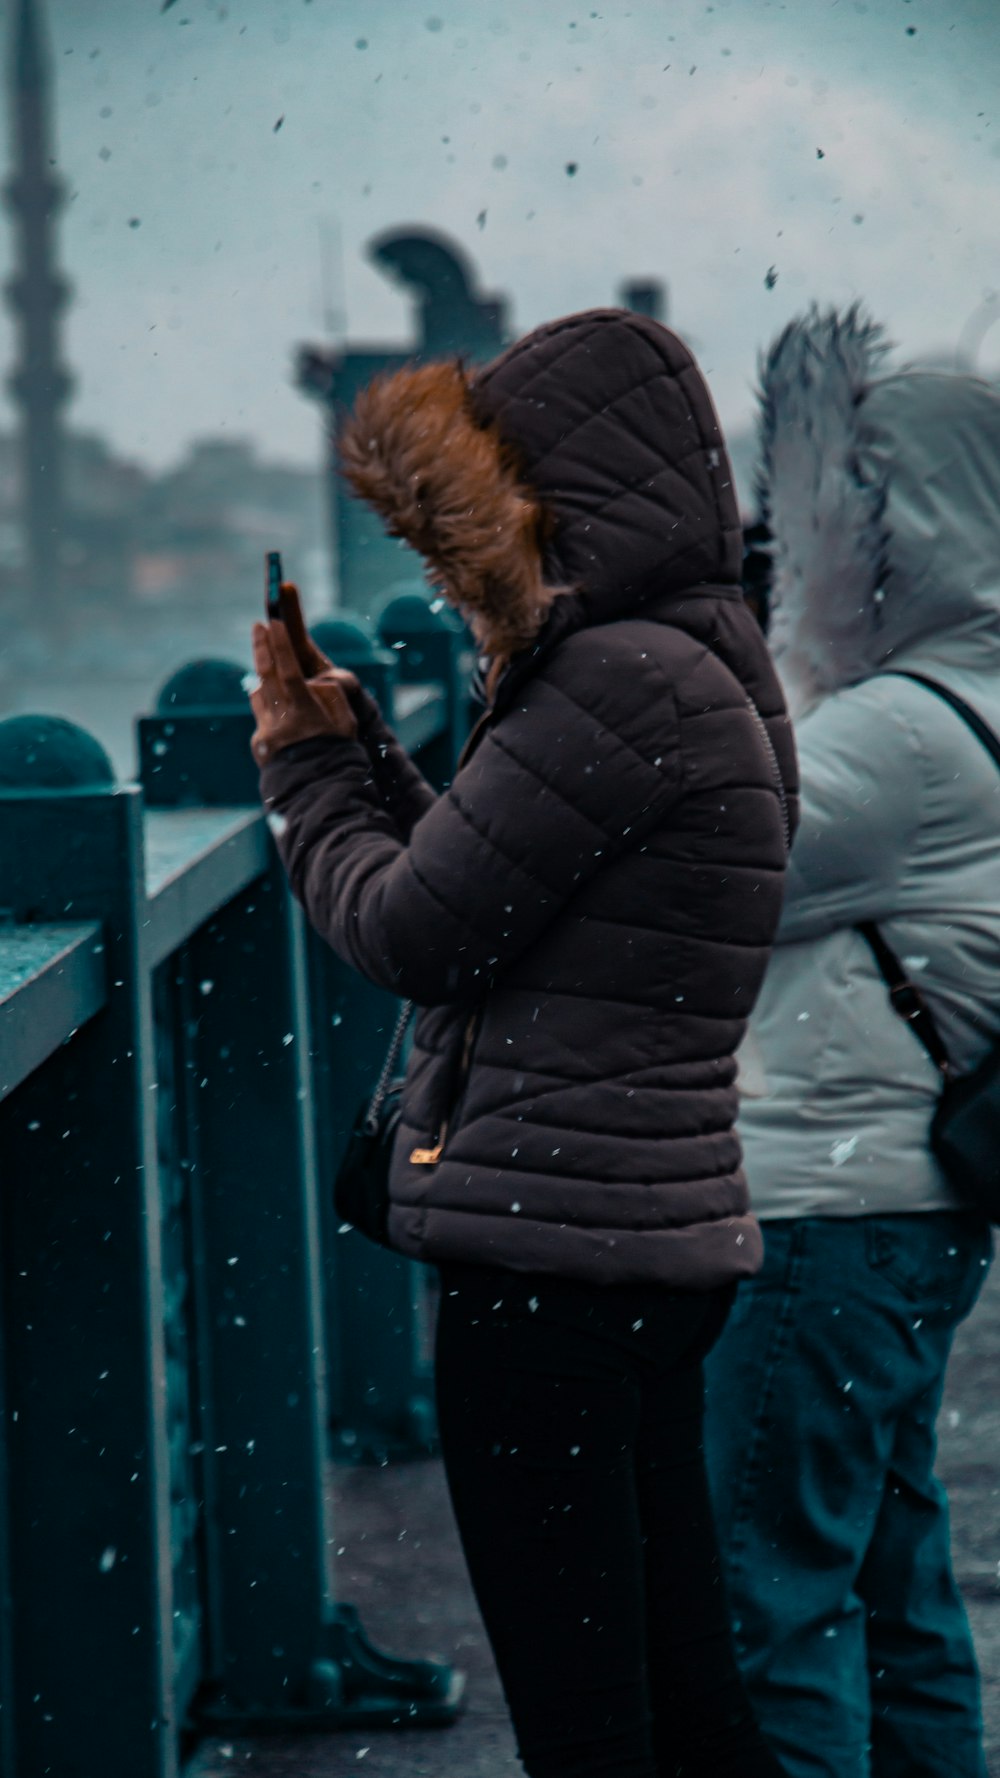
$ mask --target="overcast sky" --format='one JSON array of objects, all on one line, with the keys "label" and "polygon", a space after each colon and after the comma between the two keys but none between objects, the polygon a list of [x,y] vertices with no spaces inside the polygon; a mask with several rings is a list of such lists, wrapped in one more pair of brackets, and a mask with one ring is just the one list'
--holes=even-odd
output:
[{"label": "overcast sky", "polygon": [[[964,322],[1000,280],[1000,7],[997,0],[636,0],[628,4],[567,0],[165,0],[71,0],[40,0],[48,17],[57,85],[57,157],[74,193],[60,228],[60,256],[77,292],[67,320],[68,356],[79,381],[71,421],[108,432],[116,448],[157,466],[173,461],[192,437],[219,432],[253,438],[269,456],[310,464],[318,459],[318,417],[288,378],[295,342],[324,337],[319,238],[335,221],[342,240],[343,306],[351,339],[406,339],[407,302],[364,261],[365,240],[387,227],[426,222],[457,236],[473,254],[484,289],[509,293],[518,331],[563,311],[611,302],[623,278],[651,274],[669,282],[672,322],[695,344],[727,427],[746,424],[756,350],[810,298],[841,303],[862,295],[909,355],[953,346]],[[0,325],[0,360],[9,367],[14,341],[6,312]],[[11,270],[10,224],[0,227],[0,275]],[[1000,363],[1000,324],[987,339],[984,361]]]}]

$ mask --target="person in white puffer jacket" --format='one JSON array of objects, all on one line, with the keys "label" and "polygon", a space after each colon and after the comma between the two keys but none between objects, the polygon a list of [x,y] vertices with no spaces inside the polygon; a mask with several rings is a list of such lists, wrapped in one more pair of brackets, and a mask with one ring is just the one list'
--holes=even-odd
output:
[{"label": "person in white puffer jacket", "polygon": [[885,374],[883,334],[854,308],[844,314],[813,312],[787,327],[761,364],[761,488],[773,546],[770,640],[795,723],[803,793],[779,939],[741,1058],[741,1133],[753,1207],[765,1226],[765,1269],[744,1287],[709,1365],[707,1452],[741,1658],[764,1732],[794,1778],[986,1778],[977,1668],[967,1620],[951,1567],[946,1495],[934,1475],[935,1425],[954,1328],[975,1304],[992,1252],[988,1221],[955,1199],[928,1143],[942,1075],[896,1011],[860,923],[875,922],[926,997],[957,1073],[973,1068],[1000,1033],[1000,769],[965,723],[934,691],[895,674],[919,673],[958,695],[1000,734],[1000,392],[973,377],[911,370]]}]

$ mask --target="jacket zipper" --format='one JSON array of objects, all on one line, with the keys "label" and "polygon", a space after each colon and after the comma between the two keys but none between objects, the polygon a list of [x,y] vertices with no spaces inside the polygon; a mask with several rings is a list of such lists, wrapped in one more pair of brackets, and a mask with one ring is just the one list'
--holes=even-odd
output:
[{"label": "jacket zipper", "polygon": [[439,1128],[433,1147],[417,1147],[412,1150],[409,1159],[411,1165],[435,1165],[441,1158],[451,1124],[455,1121],[463,1099],[469,1076],[472,1053],[483,1009],[477,1009],[470,1017],[465,1030],[459,1067],[456,1074],[451,1105],[447,1115]]}]

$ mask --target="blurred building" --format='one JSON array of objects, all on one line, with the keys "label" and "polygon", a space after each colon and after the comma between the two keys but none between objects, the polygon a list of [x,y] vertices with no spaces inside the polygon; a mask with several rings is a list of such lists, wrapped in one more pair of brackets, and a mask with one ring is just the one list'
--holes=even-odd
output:
[{"label": "blurred building", "polygon": [[148,483],[140,513],[140,534],[132,565],[132,594],[144,605],[167,601],[249,611],[254,596],[263,590],[263,552],[279,547],[289,576],[299,579],[312,604],[325,556],[322,487],[318,473],[262,462],[249,441],[210,438],[194,442],[185,458],[172,470]]},{"label": "blurred building", "polygon": [[[151,607],[169,602],[211,614],[235,609],[246,615],[261,584],[264,549],[278,547],[285,553],[289,573],[298,575],[313,598],[327,576],[322,485],[319,473],[260,461],[251,442],[213,439],[197,440],[177,466],[159,476],[116,454],[101,434],[68,432],[62,442],[64,501],[61,552],[67,598],[62,622],[69,636],[84,622],[123,620],[137,633]],[[31,587],[22,487],[23,454],[18,437],[0,434],[0,594],[9,608]],[[49,624],[52,616],[48,603],[33,608],[28,600],[22,604],[21,624],[32,627]]]}]

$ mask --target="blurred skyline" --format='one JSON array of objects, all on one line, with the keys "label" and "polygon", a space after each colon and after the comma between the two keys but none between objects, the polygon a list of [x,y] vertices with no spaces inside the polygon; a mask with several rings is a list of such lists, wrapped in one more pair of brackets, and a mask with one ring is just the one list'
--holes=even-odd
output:
[{"label": "blurred skyline", "polygon": [[[669,283],[672,322],[698,350],[727,430],[742,431],[750,419],[756,351],[807,302],[865,300],[908,356],[953,350],[964,322],[1000,281],[996,223],[1000,177],[1000,14],[991,0],[718,0],[633,0],[629,6],[482,0],[165,0],[42,0],[52,47],[58,163],[73,193],[59,230],[61,264],[76,288],[66,324],[66,358],[79,379],[68,425],[101,430],[117,450],[155,468],[174,462],[194,437],[248,437],[268,459],[319,466],[319,416],[291,385],[292,352],[302,339],[329,340],[329,317],[351,340],[406,341],[409,305],[362,256],[365,242],[387,226],[428,225],[448,231],[472,255],[484,289],[509,295],[517,332],[566,310],[610,303],[626,277],[657,276]],[[9,371],[15,346],[7,311],[0,322],[0,364]],[[12,269],[10,217],[0,231],[0,277]],[[1000,325],[985,340],[983,367],[1000,364]],[[0,14],[6,60],[11,4]],[[4,392],[0,428],[15,422]]]}]

